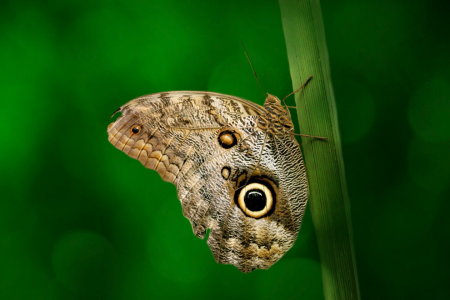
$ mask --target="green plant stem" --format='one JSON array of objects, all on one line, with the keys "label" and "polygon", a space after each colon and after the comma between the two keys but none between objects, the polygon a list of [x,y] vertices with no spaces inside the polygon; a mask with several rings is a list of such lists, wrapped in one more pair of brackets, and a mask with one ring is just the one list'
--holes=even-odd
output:
[{"label": "green plant stem", "polygon": [[328,55],[319,0],[279,0],[293,87],[295,89],[301,86],[310,75],[314,77],[306,88],[296,95],[296,100],[299,122],[302,133],[318,136],[328,137],[326,141],[310,138],[302,138],[302,146],[304,154],[310,189],[310,207],[317,238],[322,268],[323,287],[325,299],[360,299],[352,239],[349,202],[347,193],[343,160],[338,125],[336,108],[330,75]]}]

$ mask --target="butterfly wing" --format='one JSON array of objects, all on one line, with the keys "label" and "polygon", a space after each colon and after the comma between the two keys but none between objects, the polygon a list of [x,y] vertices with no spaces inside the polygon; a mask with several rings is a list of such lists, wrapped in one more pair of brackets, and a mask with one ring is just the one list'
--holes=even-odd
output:
[{"label": "butterfly wing", "polygon": [[[216,260],[221,263],[233,264],[244,272],[259,268],[268,268],[282,256],[292,245],[297,235],[307,195],[306,178],[299,146],[293,137],[271,135],[258,126],[258,119],[266,113],[264,108],[241,98],[208,92],[171,92],[144,96],[131,101],[120,108],[121,116],[108,126],[109,141],[120,150],[139,161],[146,167],[157,171],[163,179],[176,185],[184,216],[190,220],[195,235],[203,239],[207,229],[211,229],[208,242]],[[271,206],[266,205],[264,215],[258,215],[258,205],[247,208],[247,193],[254,200],[263,199],[267,205],[271,199]],[[245,190],[248,185],[253,190]]]}]

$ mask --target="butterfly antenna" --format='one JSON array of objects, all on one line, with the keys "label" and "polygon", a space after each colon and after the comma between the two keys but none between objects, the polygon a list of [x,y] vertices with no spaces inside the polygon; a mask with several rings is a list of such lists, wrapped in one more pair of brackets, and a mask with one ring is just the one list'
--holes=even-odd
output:
[{"label": "butterfly antenna", "polygon": [[111,115],[110,118],[112,118],[118,113],[121,111],[121,107],[120,107],[114,111]]},{"label": "butterfly antenna", "polygon": [[303,90],[309,83],[313,78],[313,76],[309,76],[307,80],[297,89],[287,95],[282,99],[282,103],[287,107],[285,100],[289,97]]},{"label": "butterfly antenna", "polygon": [[249,64],[252,71],[253,75],[255,78],[257,82],[258,86],[263,93],[263,94],[267,94],[267,92],[265,92],[260,80],[257,74],[255,69],[254,68],[250,57],[243,41],[241,41],[241,43],[244,53],[246,59],[248,63]]}]

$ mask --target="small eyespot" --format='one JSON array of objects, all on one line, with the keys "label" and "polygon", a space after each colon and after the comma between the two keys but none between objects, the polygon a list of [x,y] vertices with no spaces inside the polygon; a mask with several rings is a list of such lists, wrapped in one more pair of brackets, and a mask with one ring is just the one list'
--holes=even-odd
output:
[{"label": "small eyespot", "polygon": [[248,216],[255,218],[260,218],[268,214],[272,209],[274,205],[274,196],[272,191],[269,187],[264,184],[258,182],[254,182],[249,184],[240,190],[238,197],[237,202],[242,211]]},{"label": "small eyespot", "polygon": [[218,141],[221,146],[226,149],[228,149],[236,145],[238,141],[238,137],[236,132],[228,130],[224,130],[226,131],[223,131],[219,134]]},{"label": "small eyespot", "polygon": [[141,130],[141,126],[139,125],[134,125],[131,130],[133,134],[138,134]]},{"label": "small eyespot", "polygon": [[221,173],[222,177],[226,180],[228,180],[229,177],[231,172],[231,168],[227,166],[226,166],[222,168]]}]

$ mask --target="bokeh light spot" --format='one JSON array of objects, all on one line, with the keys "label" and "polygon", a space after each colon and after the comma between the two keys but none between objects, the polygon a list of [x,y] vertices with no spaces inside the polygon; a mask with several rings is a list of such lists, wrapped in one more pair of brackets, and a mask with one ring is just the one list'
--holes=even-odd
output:
[{"label": "bokeh light spot", "polygon": [[450,180],[450,159],[448,155],[448,152],[450,148],[450,142],[442,143],[426,143],[416,140],[411,143],[409,148],[408,159],[408,167],[410,176],[415,183],[428,191],[439,192],[443,191],[448,188]]},{"label": "bokeh light spot", "polygon": [[424,141],[435,142],[450,140],[450,100],[448,96],[450,93],[450,81],[440,77],[436,77],[424,83],[424,84],[417,89],[411,100],[409,108],[409,119],[411,127],[419,138]]},{"label": "bokeh light spot", "polygon": [[162,225],[160,220],[151,221],[149,227],[151,231],[148,241],[148,248],[152,255],[152,264],[153,270],[160,277],[162,282],[175,282],[180,286],[191,286],[200,285],[210,271],[212,266],[216,264],[206,243],[194,236],[187,220],[179,212],[179,203],[173,199],[167,199],[167,201],[161,201],[162,205],[156,213],[165,218],[166,222]]},{"label": "bokeh light spot", "polygon": [[52,260],[53,267],[57,280],[64,286],[70,290],[84,292],[84,293],[97,292],[107,293],[109,286],[114,286],[116,277],[118,272],[117,255],[112,245],[103,237],[95,232],[85,231],[79,231],[66,234],[57,242],[53,249]]},{"label": "bokeh light spot", "polygon": [[354,81],[344,80],[339,82],[339,93],[338,97],[343,99],[341,103],[345,103],[345,106],[340,106],[338,111],[340,119],[340,123],[342,138],[343,142],[349,143],[358,141],[365,136],[373,125],[375,113],[375,107],[373,98],[370,91],[363,85]]}]

